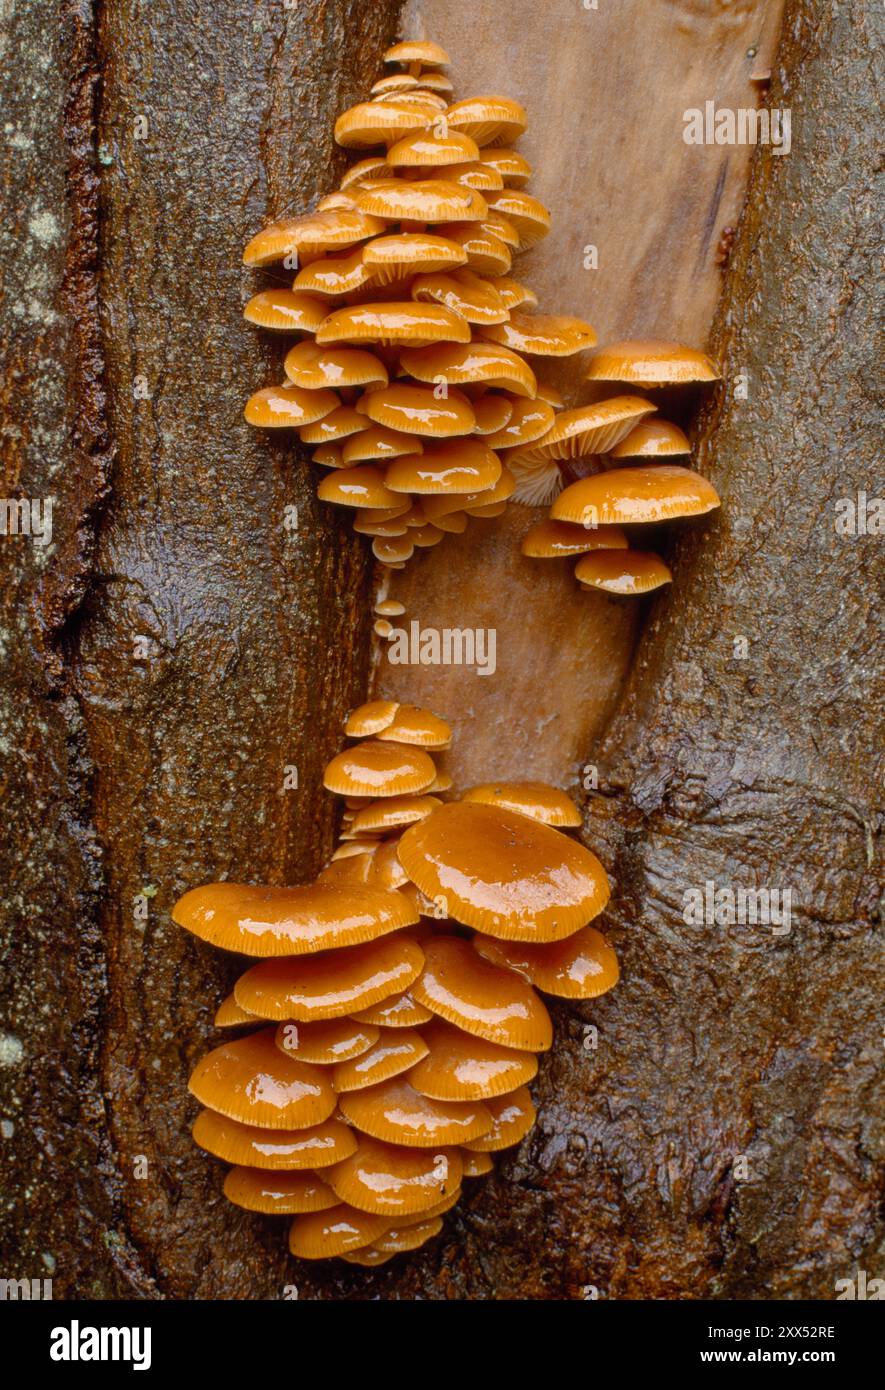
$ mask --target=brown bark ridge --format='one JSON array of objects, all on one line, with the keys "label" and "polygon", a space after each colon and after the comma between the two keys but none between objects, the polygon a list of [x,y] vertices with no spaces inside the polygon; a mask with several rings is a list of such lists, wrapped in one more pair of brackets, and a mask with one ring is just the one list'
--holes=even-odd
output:
[{"label": "brown bark ridge", "polygon": [[[366,688],[369,572],[364,548],[316,501],[308,471],[291,448],[248,429],[241,415],[248,394],[281,376],[280,354],[238,316],[254,286],[241,264],[242,245],[269,216],[307,208],[345,162],[331,141],[335,115],[368,87],[395,32],[395,5],[351,0],[303,5],[91,6],[70,2],[60,28],[55,5],[18,6],[7,16],[10,92],[4,168],[7,314],[5,496],[55,497],[53,545],[40,548],[23,536],[4,538],[4,795],[10,831],[0,1078],[4,1086],[4,1276],[54,1278],[54,1296],[266,1297],[280,1292],[287,1255],[281,1233],[224,1210],[216,1170],[190,1141],[186,1076],[205,1043],[231,963],[185,939],[168,914],[183,888],[216,877],[292,882],[315,874],[331,844],[332,808],[321,790],[321,766],[338,746],[342,716]],[[287,768],[297,767],[299,790],[283,790]]]}]

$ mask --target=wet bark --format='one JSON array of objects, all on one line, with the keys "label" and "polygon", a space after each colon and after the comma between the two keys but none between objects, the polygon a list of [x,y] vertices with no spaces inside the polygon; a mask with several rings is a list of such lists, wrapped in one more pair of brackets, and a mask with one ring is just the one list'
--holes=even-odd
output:
[{"label": "wet bark", "polygon": [[[283,882],[317,869],[333,829],[318,774],[367,678],[367,566],[363,550],[315,500],[288,447],[253,439],[241,421],[242,400],[277,364],[231,308],[247,296],[239,248],[264,215],[303,205],[331,186],[333,114],[367,88],[397,24],[396,6],[342,1],[282,7],[106,5],[98,30],[89,7],[70,0],[60,26],[36,5],[8,20],[19,66],[44,97],[10,99],[16,138],[4,163],[3,275],[13,311],[6,334],[5,496],[56,497],[52,546],[4,537],[2,718],[7,884],[3,1027],[4,1270],[28,1278],[53,1274],[55,1296],[274,1298],[295,1281],[302,1297],[583,1298],[591,1286],[607,1297],[832,1297],[834,1280],[861,1267],[879,1274],[882,1120],[874,1089],[881,1065],[880,776],[881,537],[836,534],[837,499],[883,494],[875,437],[873,166],[868,131],[878,13],[828,0],[790,0],[770,102],[793,109],[793,153],[760,152],[718,319],[715,344],[727,362],[727,388],[703,421],[700,465],[723,493],[721,518],[685,532],[673,551],[678,582],[652,609],[625,694],[601,746],[586,749],[601,778],[588,804],[586,838],[605,858],[617,890],[606,924],[622,958],[622,985],[598,1004],[556,1009],[557,1042],[535,1089],[541,1115],[534,1137],[468,1194],[429,1249],[377,1272],[294,1268],[277,1224],[236,1212],[221,1199],[217,1167],[190,1144],[185,1084],[231,966],[176,932],[167,911],[183,887],[220,874]],[[792,929],[686,925],[683,894],[704,884],[793,889]],[[294,763],[301,790],[282,790]]]}]

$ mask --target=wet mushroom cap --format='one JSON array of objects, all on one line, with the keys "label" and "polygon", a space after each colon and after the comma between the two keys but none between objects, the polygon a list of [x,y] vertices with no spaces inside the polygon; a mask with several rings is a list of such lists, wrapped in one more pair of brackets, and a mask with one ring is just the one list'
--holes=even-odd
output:
[{"label": "wet mushroom cap", "polygon": [[324,786],[334,793],[347,796],[358,795],[375,798],[417,793],[427,790],[436,777],[436,769],[431,757],[420,748],[370,740],[344,750],[333,758],[326,767],[324,775]]},{"label": "wet mushroom cap", "polygon": [[370,464],[346,467],[324,478],[318,487],[317,494],[321,500],[349,507],[384,509],[394,507],[399,499],[386,485],[383,473]]},{"label": "wet mushroom cap", "polygon": [[335,389],[357,386],[387,385],[388,375],[382,363],[369,352],[362,349],[321,347],[311,341],[299,343],[289,351],[284,361],[284,369],[289,380],[298,386],[311,390],[324,387]]},{"label": "wet mushroom cap", "polygon": [[258,1021],[255,1017],[244,1010],[237,1004],[233,994],[229,994],[216,1011],[213,1023],[215,1028],[219,1029],[254,1024]]},{"label": "wet mushroom cap", "polygon": [[359,404],[372,421],[404,433],[435,438],[442,438],[470,433],[475,426],[475,415],[467,399],[459,392],[451,392],[441,399],[429,385],[398,383],[366,392]]},{"label": "wet mushroom cap", "polygon": [[582,585],[620,595],[631,596],[640,595],[672,582],[672,572],[655,552],[643,552],[630,549],[614,551],[595,551],[581,557],[575,569],[575,575]]},{"label": "wet mushroom cap", "polygon": [[385,479],[387,487],[394,493],[424,494],[481,492],[493,487],[501,476],[502,466],[498,456],[479,438],[457,438],[427,447],[422,455],[397,458],[389,465]]},{"label": "wet mushroom cap", "polygon": [[603,401],[563,411],[556,415],[549,430],[525,456],[529,459],[536,458],[577,459],[593,454],[607,453],[632,430],[637,421],[654,412],[656,407],[644,398],[635,396],[619,396]]},{"label": "wet mushroom cap", "polygon": [[[342,459],[345,467],[363,461],[385,461],[396,457],[423,453],[422,441],[414,435],[369,421],[367,415],[363,414],[364,430],[350,436],[345,442],[342,449]],[[383,518],[375,518],[376,523]]]},{"label": "wet mushroom cap", "polygon": [[463,1171],[462,1178],[474,1178],[486,1175],[494,1169],[494,1161],[490,1154],[475,1152],[465,1149],[462,1152]]},{"label": "wet mushroom cap", "polygon": [[480,161],[479,147],[469,136],[453,131],[444,133],[435,129],[417,132],[396,142],[387,152],[386,161],[391,168],[407,168],[456,166],[465,162]]},{"label": "wet mushroom cap", "polygon": [[449,724],[429,709],[409,704],[399,704],[394,717],[377,735],[379,741],[388,741],[438,750],[448,748],[452,741],[452,731]]},{"label": "wet mushroom cap", "polygon": [[604,869],[594,854],[558,831],[515,812],[493,806],[462,802],[444,806],[404,832],[399,842],[398,855],[410,878],[430,900],[443,899],[448,905],[449,914],[458,921],[502,939],[537,941],[557,940],[572,933],[602,911],[609,897],[609,884]]},{"label": "wet mushroom cap", "polygon": [[465,802],[473,802],[506,808],[527,816],[543,824],[558,827],[578,827],[582,822],[582,816],[578,808],[569,796],[558,788],[539,781],[482,783],[466,790],[460,799]]},{"label": "wet mushroom cap", "polygon": [[384,1234],[393,1223],[393,1218],[367,1214],[343,1203],[328,1210],[297,1217],[290,1230],[289,1247],[291,1255],[305,1259],[319,1259],[343,1254],[369,1245]]},{"label": "wet mushroom cap", "polygon": [[350,1018],[343,1017],[309,1023],[283,1022],[276,1028],[275,1045],[286,1054],[315,1065],[331,1065],[353,1059],[368,1051],[378,1040],[380,1034],[378,1029]]},{"label": "wet mushroom cap", "polygon": [[326,444],[345,438],[365,430],[365,417],[350,406],[339,406],[318,421],[301,428],[299,434],[302,441],[307,444]]},{"label": "wet mushroom cap", "polygon": [[512,187],[520,187],[527,183],[532,173],[532,166],[526,158],[515,150],[495,146],[485,148],[480,151],[480,160],[499,173],[506,183]]},{"label": "wet mushroom cap", "polygon": [[479,959],[468,943],[461,938],[441,936],[424,940],[425,967],[411,990],[413,996],[439,1017],[472,1035],[503,1047],[525,1052],[544,1052],[552,1045],[552,1024],[544,1003],[527,982],[512,972],[499,969]]},{"label": "wet mushroom cap", "polygon": [[478,934],[472,940],[471,945],[486,960],[493,964],[516,971],[539,989],[558,997],[577,999],[595,998],[605,993],[617,983],[619,970],[616,954],[599,931],[589,925],[563,941],[536,946],[523,943],[504,942]]},{"label": "wet mushroom cap", "polygon": [[250,299],[244,309],[244,316],[246,320],[260,327],[280,331],[299,331],[309,333],[315,332],[327,312],[322,302],[307,294],[285,289],[268,289],[259,292]]},{"label": "wet mushroom cap", "polygon": [[309,1022],[340,1017],[354,1011],[362,1010],[410,986],[422,969],[424,958],[421,948],[406,935],[396,934],[376,942],[297,960],[278,959],[263,961],[247,970],[236,983],[234,991],[238,1004],[261,1017],[275,1021]]},{"label": "wet mushroom cap", "polygon": [[331,1118],[316,1126],[290,1131],[246,1125],[205,1108],[198,1116],[192,1130],[193,1139],[204,1150],[229,1163],[276,1171],[320,1169],[340,1161],[356,1150],[357,1142],[353,1131],[338,1119]]},{"label": "wet mushroom cap", "polygon": [[313,1173],[294,1170],[273,1175],[267,1170],[236,1165],[227,1172],[223,1187],[224,1195],[233,1203],[248,1210],[273,1215],[293,1215],[325,1210],[339,1204],[340,1199],[328,1185]]},{"label": "wet mushroom cap", "polygon": [[527,125],[527,116],[524,108],[517,102],[509,98],[497,96],[479,96],[460,101],[449,106],[446,113],[447,128],[469,135],[479,146],[494,145],[509,145],[523,133]]},{"label": "wet mushroom cap", "polygon": [[[261,267],[281,261],[294,254],[319,253],[334,249],[348,248],[384,230],[384,223],[356,208],[338,207],[272,223],[264,228],[248,244],[242,257],[246,266]],[[410,120],[416,124],[416,116],[411,112]]]},{"label": "wet mushroom cap", "polygon": [[720,374],[715,364],[707,354],[676,342],[645,340],[626,340],[606,345],[593,354],[586,369],[585,379],[591,381],[616,381],[649,388],[670,385],[710,382],[720,379]]},{"label": "wet mushroom cap", "polygon": [[281,1053],[275,1046],[273,1030],[266,1029],[213,1049],[199,1061],[189,1080],[189,1091],[206,1107],[238,1122],[276,1129],[294,1129],[314,1126],[329,1118],[335,1108],[335,1095],[329,1079],[322,1070],[297,1061]]},{"label": "wet mushroom cap", "polygon": [[428,127],[431,123],[432,108],[425,114],[407,102],[404,93],[402,99],[388,98],[359,104],[342,113],[335,122],[334,139],[339,145],[350,149],[369,148],[383,144],[389,145],[409,134]]},{"label": "wet mushroom cap", "polygon": [[403,276],[462,266],[467,262],[467,254],[462,247],[447,238],[427,233],[401,233],[379,237],[367,244],[363,252],[363,264],[370,269],[376,282],[392,281]]},{"label": "wet mushroom cap", "polygon": [[400,178],[362,186],[357,195],[357,207],[367,215],[388,222],[444,223],[454,221],[463,222],[482,221],[489,211],[484,197],[476,190],[443,178],[424,178],[413,182]]},{"label": "wet mushroom cap", "polygon": [[448,386],[479,383],[509,391],[518,396],[534,398],[537,385],[535,376],[531,369],[517,353],[500,345],[477,341],[463,345],[434,344],[420,349],[409,349],[403,352],[401,358],[402,369],[417,379],[426,382],[435,382],[441,377]]},{"label": "wet mushroom cap", "polygon": [[467,267],[448,272],[417,275],[412,283],[412,296],[416,301],[425,302],[433,301],[442,303],[474,325],[493,325],[505,323],[509,317],[509,311],[490,282],[478,276]]},{"label": "wet mushroom cap", "polygon": [[373,802],[356,813],[353,823],[352,829],[358,833],[380,833],[392,829],[413,824],[428,815],[442,804],[436,797],[425,796],[406,796]]},{"label": "wet mushroom cap", "polygon": [[393,996],[370,1008],[353,1013],[352,1019],[373,1026],[380,1026],[392,1028],[412,1028],[428,1022],[433,1016],[429,1010],[415,1000],[410,992],[406,991],[401,994]]},{"label": "wet mushroom cap", "polygon": [[596,342],[596,333],[588,323],[574,316],[558,315],[535,315],[512,313],[508,322],[481,328],[483,338],[508,347],[516,352],[547,356],[569,356],[592,347]]},{"label": "wet mushroom cap", "polygon": [[367,1089],[344,1094],[339,1099],[339,1107],[344,1118],[358,1130],[382,1141],[413,1147],[427,1148],[442,1145],[463,1144],[492,1131],[492,1119],[482,1102],[453,1103],[431,1100],[415,1090],[406,1078],[400,1076]]},{"label": "wet mushroom cap", "polygon": [[349,737],[358,738],[374,736],[393,722],[399,705],[396,701],[379,699],[367,702],[353,710],[348,716],[345,725],[345,732]]},{"label": "wet mushroom cap", "polygon": [[443,1224],[439,1216],[399,1225],[395,1228],[388,1231],[376,1242],[373,1248],[381,1258],[389,1258],[393,1255],[417,1249],[440,1232]]},{"label": "wet mushroom cap", "polygon": [[476,1140],[467,1142],[464,1147],[477,1152],[494,1152],[511,1147],[520,1142],[533,1126],[536,1114],[535,1108],[527,1088],[523,1087],[518,1090],[487,1102],[486,1106],[493,1119],[493,1128],[490,1133]]},{"label": "wet mushroom cap", "polygon": [[662,458],[691,454],[691,444],[686,434],[675,424],[669,421],[657,418],[641,421],[610,453],[611,459],[630,458]]},{"label": "wet mushroom cap", "polygon": [[533,1053],[500,1046],[478,1036],[468,1034],[440,1019],[436,1019],[422,1029],[422,1037],[428,1049],[427,1055],[410,1072],[409,1079],[415,1089],[433,1099],[458,1101],[465,1100],[482,1100],[509,1092],[531,1081],[537,1072],[537,1058]]},{"label": "wet mushroom cap", "polygon": [[521,554],[535,558],[564,558],[598,549],[627,549],[629,544],[626,534],[620,527],[614,526],[585,527],[574,523],[545,519],[532,526],[523,538],[521,545]]},{"label": "wet mushroom cap", "polygon": [[297,428],[309,425],[329,414],[341,404],[339,397],[331,390],[307,390],[291,384],[261,388],[250,397],[244,409],[244,417],[249,424],[261,428]]},{"label": "wet mushroom cap", "polygon": [[551,519],[581,524],[633,524],[657,522],[679,517],[706,513],[720,505],[720,500],[711,483],[699,474],[679,465],[656,464],[636,467],[620,467],[582,479],[566,488],[554,501],[551,511]]},{"label": "wet mushroom cap", "polygon": [[404,40],[387,49],[382,57],[385,63],[401,62],[410,64],[418,63],[423,67],[432,67],[449,66],[451,59],[445,49],[435,42],[427,40]]},{"label": "wet mushroom cap", "polygon": [[171,915],[176,923],[212,945],[246,955],[268,957],[297,955],[369,942],[418,921],[408,904],[391,894],[372,889],[340,887],[316,884],[293,887],[265,887],[222,882],[203,886],[189,891],[175,905]]},{"label": "wet mushroom cap", "polygon": [[[373,279],[373,270],[364,260],[364,247],[359,247],[345,255],[338,257],[326,257],[313,261],[298,272],[294,282],[294,289],[329,298],[334,298],[354,293]],[[330,310],[326,306],[326,315]]]},{"label": "wet mushroom cap", "polygon": [[468,343],[471,335],[470,325],[460,316],[439,303],[418,303],[411,301],[382,301],[357,304],[338,309],[329,314],[317,331],[317,343],[338,342],[369,342],[418,346],[441,342]]},{"label": "wet mushroom cap", "polygon": [[380,1083],[411,1069],[427,1055],[428,1046],[419,1033],[410,1029],[383,1030],[377,1043],[365,1053],[352,1061],[340,1063],[333,1068],[332,1083],[337,1093],[347,1093]]},{"label": "wet mushroom cap", "polygon": [[417,1148],[404,1148],[361,1135],[355,1153],[324,1174],[341,1201],[374,1214],[389,1214],[397,1218],[425,1211],[436,1206],[440,1200],[458,1189],[463,1168],[462,1154],[458,1148],[445,1148],[439,1153]]}]

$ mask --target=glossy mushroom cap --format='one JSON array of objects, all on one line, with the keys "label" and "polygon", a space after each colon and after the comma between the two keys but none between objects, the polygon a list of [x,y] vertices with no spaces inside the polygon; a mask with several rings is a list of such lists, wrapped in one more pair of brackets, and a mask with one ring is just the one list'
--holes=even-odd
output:
[{"label": "glossy mushroom cap", "polygon": [[440,398],[430,386],[397,383],[367,392],[360,401],[360,407],[376,423],[408,434],[437,438],[469,434],[474,429],[475,417],[471,405],[460,392],[449,392],[445,398]]},{"label": "glossy mushroom cap", "polygon": [[711,358],[701,351],[675,342],[646,340],[626,340],[607,345],[594,354],[590,360],[584,378],[590,381],[615,381],[648,388],[671,385],[711,382],[720,379],[720,373]]},{"label": "glossy mushroom cap", "polygon": [[423,968],[424,957],[421,948],[405,934],[396,934],[379,941],[328,953],[322,953],[304,960],[266,960],[252,967],[236,982],[234,993],[239,1005],[260,1017],[276,1021],[310,1022],[337,1018],[366,1008],[410,986]]},{"label": "glossy mushroom cap", "polygon": [[250,397],[244,410],[244,417],[249,424],[262,428],[298,428],[309,425],[329,414],[341,404],[339,397],[331,390],[307,390],[291,384],[261,388]]},{"label": "glossy mushroom cap", "polygon": [[440,1201],[458,1189],[463,1169],[462,1153],[456,1148],[445,1148],[436,1153],[424,1149],[399,1147],[361,1134],[355,1153],[331,1169],[325,1171],[324,1178],[332,1187],[340,1200],[373,1214],[387,1214],[398,1217],[419,1213],[435,1207]]},{"label": "glossy mushroom cap", "polygon": [[357,1142],[352,1129],[334,1117],[314,1126],[290,1131],[241,1123],[206,1108],[198,1116],[192,1131],[195,1142],[206,1151],[228,1162],[277,1172],[292,1170],[320,1169],[340,1161],[356,1150]]},{"label": "glossy mushroom cap", "polygon": [[408,456],[394,460],[387,470],[386,485],[394,493],[427,494],[480,492],[492,488],[501,476],[502,466],[498,457],[482,440],[475,438],[457,438],[426,447],[422,456]]},{"label": "glossy mushroom cap", "polygon": [[537,1059],[533,1053],[501,1046],[452,1026],[440,1018],[422,1028],[422,1037],[428,1049],[427,1053],[409,1073],[409,1081],[420,1093],[438,1100],[483,1100],[509,1092],[531,1081],[537,1071]]},{"label": "glossy mushroom cap", "polygon": [[496,1152],[513,1146],[521,1141],[529,1131],[534,1123],[536,1112],[528,1088],[523,1088],[487,1102],[486,1107],[493,1119],[492,1131],[478,1139],[465,1143],[465,1147],[477,1152]]},{"label": "glossy mushroom cap", "polygon": [[399,858],[410,878],[429,899],[445,901],[450,917],[499,938],[540,942],[556,940],[571,934],[603,910],[609,898],[609,885],[604,869],[595,855],[558,831],[515,812],[487,805],[462,802],[445,806],[403,833],[398,847]]},{"label": "glossy mushroom cap", "polygon": [[582,479],[568,487],[556,498],[551,510],[551,519],[585,525],[634,524],[657,522],[680,517],[705,513],[719,506],[721,501],[711,483],[699,474],[678,465],[659,464],[646,466],[617,468]]},{"label": "glossy mushroom cap", "polygon": [[378,732],[377,739],[381,742],[393,742],[438,750],[448,748],[452,741],[452,730],[447,722],[426,708],[408,704],[399,704],[393,719]]},{"label": "glossy mushroom cap", "polygon": [[428,1045],[419,1033],[410,1029],[384,1029],[373,1047],[354,1060],[340,1063],[333,1068],[332,1084],[338,1094],[360,1090],[380,1083],[411,1069],[427,1055]]},{"label": "glossy mushroom cap", "polygon": [[401,358],[402,369],[420,381],[434,382],[441,378],[448,385],[465,385],[479,383],[509,391],[518,396],[534,398],[537,384],[534,373],[518,354],[499,345],[476,341],[465,345],[436,344],[418,349],[403,351]]},{"label": "glossy mushroom cap", "polygon": [[369,1215],[343,1203],[328,1210],[297,1217],[290,1230],[289,1247],[291,1254],[303,1259],[316,1259],[339,1255],[370,1245],[394,1224],[390,1216]]},{"label": "glossy mushroom cap", "polygon": [[549,458],[558,459],[577,459],[589,455],[606,453],[630,432],[637,422],[657,409],[651,402],[637,396],[619,396],[600,402],[560,412],[555,418],[548,432],[535,443],[532,449],[521,452],[520,457],[528,460]]},{"label": "glossy mushroom cap", "polygon": [[316,884],[297,887],[264,887],[223,882],[192,889],[177,902],[171,914],[176,923],[214,946],[252,956],[270,957],[298,955],[369,942],[417,921],[417,914],[397,896],[374,889],[341,887]]},{"label": "glossy mushroom cap", "polygon": [[394,45],[386,50],[382,58],[385,63],[401,62],[410,64],[417,63],[424,67],[435,67],[448,66],[451,60],[445,49],[435,42],[427,40],[405,40]]},{"label": "glossy mushroom cap", "polygon": [[351,711],[345,723],[345,732],[349,737],[360,738],[374,736],[393,722],[399,707],[398,702],[389,700],[372,700]]},{"label": "glossy mushroom cap", "polygon": [[392,1028],[412,1028],[428,1022],[432,1016],[432,1012],[416,1001],[409,991],[385,999],[379,1004],[352,1014],[352,1018],[356,1021],[373,1026]]},{"label": "glossy mushroom cap", "polygon": [[541,823],[557,827],[578,827],[582,822],[581,813],[570,797],[558,788],[538,781],[486,783],[467,789],[460,800],[501,807],[517,812]]},{"label": "glossy mushroom cap", "polygon": [[499,969],[480,960],[467,942],[459,938],[441,936],[427,938],[424,943],[425,964],[421,975],[411,988],[413,996],[439,1017],[468,1033],[503,1047],[525,1052],[546,1051],[552,1044],[552,1023],[543,1002],[528,983],[510,971]]},{"label": "glossy mushroom cap", "polygon": [[336,310],[325,319],[317,331],[316,341],[321,344],[329,342],[372,342],[390,345],[403,344],[418,346],[441,342],[467,343],[470,339],[470,326],[462,317],[440,304],[408,301],[379,301],[359,304]]},{"label": "glossy mushroom cap", "polygon": [[616,551],[598,551],[582,556],[575,569],[575,576],[583,586],[600,589],[610,593],[627,596],[640,595],[672,582],[672,572],[655,552],[644,552],[628,549]]},{"label": "glossy mushroom cap", "polygon": [[326,311],[322,301],[308,294],[280,288],[262,290],[250,299],[244,310],[246,320],[262,328],[280,331],[314,333],[325,316]]},{"label": "glossy mushroom cap", "polygon": [[294,1129],[314,1126],[329,1118],[335,1108],[335,1095],[329,1080],[322,1070],[283,1055],[275,1046],[273,1029],[266,1029],[216,1048],[202,1058],[191,1075],[188,1088],[203,1105],[237,1122],[276,1129]]},{"label": "glossy mushroom cap", "polygon": [[422,792],[428,789],[436,777],[436,769],[431,757],[421,749],[395,743],[370,740],[345,750],[334,757],[325,769],[324,784],[328,790],[340,795],[350,796],[385,797]]},{"label": "glossy mushroom cap", "polygon": [[581,319],[565,315],[535,315],[512,313],[508,322],[481,328],[482,337],[518,352],[555,357],[572,355],[592,347],[596,341],[596,333],[590,325]]},{"label": "glossy mushroom cap", "polygon": [[599,526],[591,528],[568,522],[553,521],[546,519],[532,526],[522,539],[521,553],[532,558],[564,558],[598,549],[627,549],[629,544],[625,532],[618,526]]},{"label": "glossy mushroom cap", "polygon": [[616,954],[599,931],[589,925],[563,941],[541,945],[499,941],[479,934],[472,939],[471,945],[486,960],[493,964],[515,971],[544,992],[555,996],[576,999],[596,998],[612,988],[619,978],[619,970]]},{"label": "glossy mushroom cap", "polygon": [[384,365],[371,353],[361,349],[323,347],[311,342],[301,342],[291,349],[284,360],[284,369],[289,380],[297,386],[310,390],[325,388],[337,389],[358,386],[387,386],[388,375]]},{"label": "glossy mushroom cap", "polygon": [[517,102],[506,97],[492,96],[481,96],[462,100],[448,107],[446,114],[447,127],[470,136],[479,146],[496,145],[509,145],[523,133],[527,125],[527,116],[524,108]]},{"label": "glossy mushroom cap", "polygon": [[290,1215],[322,1211],[338,1205],[340,1200],[331,1187],[313,1173],[294,1171],[273,1174],[267,1170],[237,1165],[228,1172],[223,1187],[224,1194],[229,1201],[248,1210],[271,1215]]},{"label": "glossy mushroom cap", "polygon": [[380,1034],[378,1029],[346,1017],[342,1017],[310,1023],[283,1022],[278,1026],[275,1037],[275,1045],[289,1056],[316,1065],[332,1065],[353,1059],[368,1051],[378,1040]]},{"label": "glossy mushroom cap", "polygon": [[491,1131],[493,1126],[489,1113],[482,1102],[452,1103],[432,1100],[422,1095],[412,1087],[407,1078],[396,1077],[379,1085],[342,1095],[339,1100],[339,1107],[344,1118],[358,1130],[382,1141],[410,1147],[426,1148],[467,1143]]},{"label": "glossy mushroom cap", "polygon": [[620,443],[611,450],[611,459],[632,458],[664,458],[691,454],[691,444],[685,433],[673,422],[657,419],[640,421]]}]

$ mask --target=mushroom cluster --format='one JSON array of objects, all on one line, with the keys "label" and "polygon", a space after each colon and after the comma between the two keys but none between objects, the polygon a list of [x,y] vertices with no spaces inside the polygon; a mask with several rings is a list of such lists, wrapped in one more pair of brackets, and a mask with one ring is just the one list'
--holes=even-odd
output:
[{"label": "mushroom cluster", "polygon": [[706,478],[673,459],[690,455],[690,442],[680,426],[657,415],[657,402],[637,391],[657,393],[715,381],[720,374],[707,354],[677,343],[658,341],[623,341],[594,352],[584,378],[591,383],[614,383],[630,392],[560,412],[547,434],[510,458],[509,465],[518,482],[513,499],[535,504],[552,502],[549,518],[532,526],[522,540],[522,554],[534,558],[579,557],[574,574],[582,586],[625,596],[640,595],[671,581],[671,571],[654,551],[633,549],[623,528],[704,513],[720,505],[718,495]]},{"label": "mushroom cluster", "polygon": [[342,113],[335,126],[336,142],[363,155],[311,213],[270,223],[250,241],[243,256],[247,266],[297,270],[290,287],[263,288],[248,301],[244,316],[259,327],[299,335],[284,359],[285,383],[255,392],[245,407],[246,420],[259,427],[296,429],[317,464],[329,471],[317,488],[321,500],[353,509],[355,531],[371,537],[374,555],[384,564],[400,569],[414,553],[466,528],[469,518],[499,516],[517,485],[507,461],[549,431],[563,399],[553,388],[541,386],[524,355],[560,357],[583,351],[597,342],[592,327],[578,318],[527,313],[538,297],[510,276],[512,257],[538,242],[550,228],[549,212],[525,190],[532,167],[512,146],[527,126],[523,106],[507,97],[485,96],[453,101],[445,51],[436,43],[408,41],[388,49],[384,60],[396,69],[373,86],[370,99]]},{"label": "mushroom cluster", "polygon": [[522,1141],[535,1120],[529,1085],[552,1038],[552,1021],[539,992],[574,1000],[598,997],[619,978],[615,953],[591,923],[608,902],[609,884],[598,858],[564,832],[581,824],[575,803],[558,789],[532,782],[478,785],[453,802],[440,799],[449,782],[433,758],[452,742],[447,723],[426,709],[377,699],[352,712],[345,730],[355,741],[330,761],[323,776],[326,787],[346,799],[340,844],[314,884],[286,889],[215,883],[189,891],[173,909],[175,922],[214,945],[255,958],[216,1013],[216,1027],[254,1029],[212,1050],[194,1069],[189,1088],[203,1107],[192,1130],[198,1145],[230,1164],[223,1190],[231,1202],[253,1211],[295,1216],[288,1239],[291,1253],[306,1260],[334,1256],[370,1268],[418,1247],[441,1231],[441,1216],[458,1201],[463,1181],[491,1171],[495,1154]]}]

